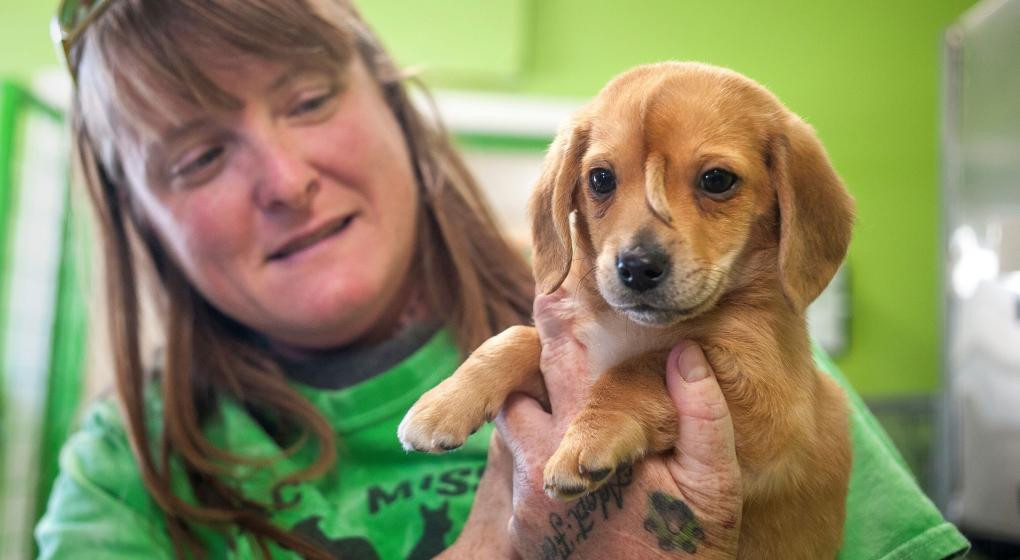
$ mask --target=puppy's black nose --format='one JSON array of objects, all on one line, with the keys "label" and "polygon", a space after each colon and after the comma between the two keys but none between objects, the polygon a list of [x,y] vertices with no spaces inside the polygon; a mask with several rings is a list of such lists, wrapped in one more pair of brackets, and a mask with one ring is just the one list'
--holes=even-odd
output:
[{"label": "puppy's black nose", "polygon": [[667,274],[669,262],[666,253],[657,247],[647,247],[639,245],[622,251],[618,255],[616,263],[618,274],[623,284],[630,289],[641,292],[657,287]]}]

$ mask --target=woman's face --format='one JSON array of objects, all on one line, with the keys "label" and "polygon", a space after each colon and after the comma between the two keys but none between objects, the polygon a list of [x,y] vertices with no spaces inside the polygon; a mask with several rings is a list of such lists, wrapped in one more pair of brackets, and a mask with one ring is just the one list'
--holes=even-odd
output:
[{"label": "woman's face", "polygon": [[419,198],[407,148],[400,127],[362,63],[356,58],[342,75],[315,69],[262,63],[249,63],[208,72],[219,85],[244,103],[238,110],[188,115],[187,124],[161,131],[153,141],[120,147],[128,177],[144,221],[152,228],[199,291],[221,311],[279,344],[298,349],[322,349],[387,335],[407,301]]}]

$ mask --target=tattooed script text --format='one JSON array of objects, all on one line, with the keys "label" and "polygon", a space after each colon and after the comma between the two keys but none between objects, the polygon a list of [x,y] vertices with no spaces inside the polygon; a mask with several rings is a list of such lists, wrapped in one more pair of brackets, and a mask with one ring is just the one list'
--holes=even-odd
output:
[{"label": "tattooed script text", "polygon": [[544,538],[542,545],[542,558],[546,560],[564,560],[571,557],[579,545],[585,541],[599,522],[608,521],[614,513],[622,510],[624,503],[624,489],[633,482],[633,471],[631,466],[621,466],[612,479],[593,493],[580,498],[562,514],[555,512],[549,513],[549,525],[552,532]]}]

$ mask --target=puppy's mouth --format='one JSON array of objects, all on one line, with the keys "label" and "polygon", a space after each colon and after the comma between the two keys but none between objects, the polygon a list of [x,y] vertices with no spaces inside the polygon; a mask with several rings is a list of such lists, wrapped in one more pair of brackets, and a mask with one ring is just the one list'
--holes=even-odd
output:
[{"label": "puppy's mouth", "polygon": [[666,326],[689,320],[702,314],[712,307],[725,287],[723,281],[703,285],[697,293],[681,298],[668,292],[655,294],[650,293],[637,296],[630,293],[609,292],[603,291],[602,296],[610,306],[636,323],[648,326]]},{"label": "puppy's mouth", "polygon": [[665,308],[644,304],[615,307],[617,310],[624,314],[630,319],[638,323],[653,326],[657,326],[666,325],[681,321],[694,315],[697,309],[695,308]]}]

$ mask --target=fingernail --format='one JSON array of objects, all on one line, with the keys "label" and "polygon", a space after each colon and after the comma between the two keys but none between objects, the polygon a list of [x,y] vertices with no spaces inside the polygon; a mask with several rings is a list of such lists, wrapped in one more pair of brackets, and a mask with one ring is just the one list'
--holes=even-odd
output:
[{"label": "fingernail", "polygon": [[701,349],[697,344],[689,344],[680,354],[678,361],[678,367],[680,375],[689,383],[699,381],[707,377],[709,373],[707,362]]}]

